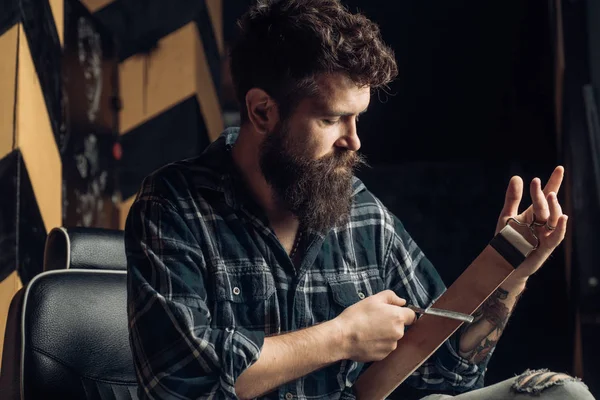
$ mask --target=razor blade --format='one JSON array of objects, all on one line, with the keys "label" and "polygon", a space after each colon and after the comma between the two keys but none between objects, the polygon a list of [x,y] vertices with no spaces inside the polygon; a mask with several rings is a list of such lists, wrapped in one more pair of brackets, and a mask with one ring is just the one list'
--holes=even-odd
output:
[{"label": "razor blade", "polygon": [[474,317],[470,315],[458,312],[447,310],[435,308],[428,308],[424,309],[413,305],[407,305],[406,307],[414,311],[415,313],[432,315],[447,318],[453,319],[469,323],[473,322]]}]

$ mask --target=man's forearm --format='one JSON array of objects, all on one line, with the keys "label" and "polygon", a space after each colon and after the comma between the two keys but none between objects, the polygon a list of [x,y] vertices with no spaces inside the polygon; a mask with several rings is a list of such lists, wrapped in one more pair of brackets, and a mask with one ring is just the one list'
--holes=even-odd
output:
[{"label": "man's forearm", "polygon": [[287,382],[297,379],[310,373],[344,358],[344,348],[341,337],[341,332],[336,321],[332,320],[312,327],[278,336],[269,337],[265,339],[258,361],[242,373],[238,378],[235,385],[236,393],[240,399],[250,399],[267,393]]},{"label": "man's forearm", "polygon": [[461,331],[459,342],[459,354],[463,357],[474,363],[478,364],[486,360],[491,351],[496,345],[505,327],[509,317],[513,309],[525,287],[526,280],[511,280],[510,276],[505,283],[490,296],[474,314],[475,320]]}]

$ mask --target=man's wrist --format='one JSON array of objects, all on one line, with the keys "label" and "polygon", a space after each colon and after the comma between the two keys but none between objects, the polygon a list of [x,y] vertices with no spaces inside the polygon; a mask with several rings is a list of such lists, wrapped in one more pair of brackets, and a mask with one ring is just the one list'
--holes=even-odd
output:
[{"label": "man's wrist", "polygon": [[328,348],[331,349],[330,356],[331,354],[331,363],[350,358],[349,357],[349,349],[347,336],[343,321],[338,317],[318,325],[324,330],[323,334],[328,338]]},{"label": "man's wrist", "polygon": [[514,295],[520,294],[525,288],[529,277],[527,276],[524,277],[517,274],[518,271],[516,271],[508,277],[501,285],[500,288]]}]

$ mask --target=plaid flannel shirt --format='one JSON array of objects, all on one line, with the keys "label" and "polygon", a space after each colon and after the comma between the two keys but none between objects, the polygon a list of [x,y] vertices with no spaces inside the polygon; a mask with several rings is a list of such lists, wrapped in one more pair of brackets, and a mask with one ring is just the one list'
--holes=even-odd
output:
[{"label": "plaid flannel shirt", "polygon": [[[235,172],[230,151],[239,131],[229,128],[199,157],[169,165],[146,178],[129,214],[125,234],[128,263],[128,308],[130,339],[141,398],[164,399],[236,399],[234,387],[237,377],[258,359],[265,337],[299,329],[332,319],[360,299],[390,288],[411,304],[427,307],[446,289],[436,271],[399,222],[362,183],[355,177],[351,216],[347,224],[323,235],[308,231],[308,244],[301,265],[296,269],[259,208],[254,202]],[[481,384],[484,368],[469,363],[458,355],[454,341],[449,340],[404,383],[428,390],[468,391]],[[344,360],[283,385],[264,398],[297,399],[353,399],[352,386],[365,366],[361,363]]]}]

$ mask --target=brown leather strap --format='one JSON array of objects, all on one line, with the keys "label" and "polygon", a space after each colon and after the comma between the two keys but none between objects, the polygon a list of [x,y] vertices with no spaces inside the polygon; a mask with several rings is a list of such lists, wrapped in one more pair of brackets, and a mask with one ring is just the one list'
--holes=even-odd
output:
[{"label": "brown leather strap", "polygon": [[[471,314],[495,291],[535,247],[525,239],[514,229],[507,225],[461,275],[434,304],[433,307]],[[421,365],[459,328],[462,322],[451,319],[427,315],[423,315],[406,333],[399,343],[397,349],[391,353],[383,360],[372,364],[361,376],[355,384],[355,391],[358,400],[376,400],[385,398]]]}]

